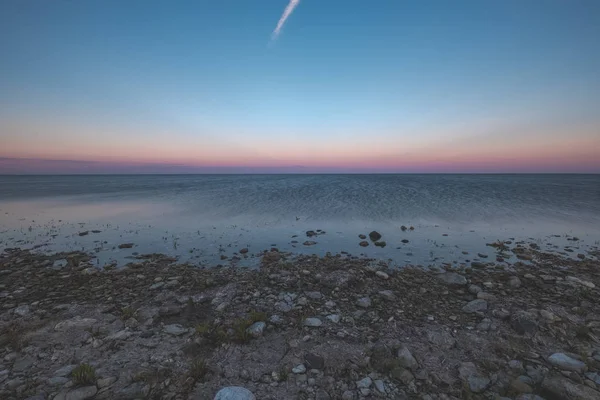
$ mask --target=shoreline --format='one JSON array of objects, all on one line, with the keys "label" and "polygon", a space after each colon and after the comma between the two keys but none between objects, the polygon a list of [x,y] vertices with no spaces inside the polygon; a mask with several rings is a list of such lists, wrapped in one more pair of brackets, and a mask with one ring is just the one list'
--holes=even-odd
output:
[{"label": "shoreline", "polygon": [[88,253],[76,252],[47,255],[16,250],[0,255],[0,397],[10,399],[137,399],[213,399],[221,388],[243,386],[258,399],[302,399],[417,398],[421,399],[486,398],[533,399],[533,392],[545,399],[597,399],[600,394],[600,310],[597,305],[600,283],[597,250],[580,260],[569,259],[518,244],[508,250],[526,259],[512,263],[477,262],[465,267],[449,265],[427,268],[408,267],[391,270],[385,262],[339,254],[323,257],[294,255],[277,251],[263,252],[260,269],[234,268],[200,268],[157,254],[122,268],[97,269]]}]

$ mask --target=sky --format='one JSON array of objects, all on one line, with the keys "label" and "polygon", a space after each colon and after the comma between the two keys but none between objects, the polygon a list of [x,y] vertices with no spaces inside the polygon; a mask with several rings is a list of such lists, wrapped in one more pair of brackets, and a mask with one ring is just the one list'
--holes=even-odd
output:
[{"label": "sky", "polygon": [[436,0],[395,1],[381,0],[189,0],[95,0],[76,1],[0,0],[0,173],[179,173],[480,172],[600,172],[600,1],[594,0]]}]

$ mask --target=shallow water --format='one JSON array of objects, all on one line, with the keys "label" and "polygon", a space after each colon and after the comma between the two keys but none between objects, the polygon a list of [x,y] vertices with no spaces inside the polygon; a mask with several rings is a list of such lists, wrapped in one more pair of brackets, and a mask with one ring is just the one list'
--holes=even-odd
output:
[{"label": "shallow water", "polygon": [[[231,257],[240,248],[249,247],[249,256],[274,246],[281,250],[321,254],[346,251],[352,254],[388,259],[397,265],[472,261],[481,252],[494,259],[494,249],[484,244],[500,239],[533,240],[544,248],[562,250],[565,245],[574,247],[573,255],[597,244],[600,239],[600,175],[163,175],[113,176],[0,176],[0,248],[42,246],[41,251],[79,250],[96,251],[99,266],[114,260],[123,263],[134,253],[160,252],[201,263],[229,263],[220,259],[221,254]],[[379,230],[387,244],[386,248],[359,247],[358,234]],[[328,232],[315,238],[306,238],[305,231],[319,229]],[[117,245],[129,242],[136,244],[132,249],[118,249]],[[251,265],[257,261],[250,256],[239,263]],[[402,232],[400,225],[414,226],[414,231]],[[305,240],[316,240],[315,246],[302,246]],[[577,236],[579,241],[568,241],[569,236]]]}]

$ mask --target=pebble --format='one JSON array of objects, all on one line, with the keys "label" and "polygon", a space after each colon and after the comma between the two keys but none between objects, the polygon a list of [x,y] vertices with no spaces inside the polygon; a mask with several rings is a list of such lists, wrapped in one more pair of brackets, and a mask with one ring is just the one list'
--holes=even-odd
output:
[{"label": "pebble", "polygon": [[318,318],[312,317],[314,318],[306,318],[304,322],[304,325],[310,327],[319,327],[322,325],[322,321]]},{"label": "pebble", "polygon": [[377,390],[381,393],[385,393],[385,385],[383,381],[381,380],[375,380],[374,383]]},{"label": "pebble", "polygon": [[372,384],[373,383],[371,378],[370,377],[366,377],[356,382],[356,384],[357,388],[361,389],[362,388],[370,388]]},{"label": "pebble", "polygon": [[437,275],[440,280],[448,285],[453,286],[462,286],[467,284],[467,281],[465,277],[456,273],[448,272]]},{"label": "pebble", "polygon": [[363,308],[367,308],[371,306],[372,303],[370,298],[368,297],[364,297],[357,300],[356,305]]},{"label": "pebble", "polygon": [[376,274],[379,278],[386,280],[389,279],[389,275],[386,273],[382,271],[377,271]]},{"label": "pebble", "polygon": [[170,324],[172,325],[167,325],[164,327],[164,331],[169,334],[172,335],[176,336],[180,336],[188,332],[188,329],[185,328],[179,324]]},{"label": "pebble", "polygon": [[229,386],[231,387],[226,387],[219,390],[213,400],[256,400],[256,397],[247,389],[242,387],[234,386]]},{"label": "pebble", "polygon": [[266,327],[266,323],[261,321],[253,323],[248,329],[247,327],[247,332],[249,333],[254,337],[258,337],[262,336],[263,332]]},{"label": "pebble", "polygon": [[339,323],[340,319],[340,315],[336,314],[331,314],[326,317],[327,319],[334,323]]},{"label": "pebble", "polygon": [[306,366],[305,368],[304,364],[299,364],[299,365],[293,368],[292,371],[295,374],[304,374],[306,371]]},{"label": "pebble", "polygon": [[554,366],[560,369],[569,371],[582,372],[586,369],[586,364],[583,362],[570,357],[563,353],[553,353],[547,360]]},{"label": "pebble", "polygon": [[402,346],[398,351],[397,354],[398,360],[401,367],[412,369],[414,370],[418,367],[418,363],[410,351],[406,346]]},{"label": "pebble", "polygon": [[463,312],[468,313],[474,313],[479,311],[483,311],[487,310],[487,306],[488,306],[486,301],[481,299],[478,299],[471,301],[465,305],[462,309]]},{"label": "pebble", "polygon": [[379,295],[388,301],[392,301],[396,300],[396,297],[394,293],[390,290],[384,290],[379,292]]}]

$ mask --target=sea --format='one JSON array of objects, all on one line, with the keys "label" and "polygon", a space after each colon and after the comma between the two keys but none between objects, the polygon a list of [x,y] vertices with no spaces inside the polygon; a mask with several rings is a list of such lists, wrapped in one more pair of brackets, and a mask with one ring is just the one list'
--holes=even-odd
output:
[{"label": "sea", "polygon": [[[48,253],[79,250],[94,253],[98,267],[110,264],[123,265],[147,253],[162,253],[199,266],[228,266],[257,267],[261,252],[272,248],[295,254],[334,254],[381,259],[395,266],[456,264],[496,259],[496,248],[485,245],[497,241],[535,243],[545,250],[573,257],[600,245],[600,174],[427,174],[325,175],[120,175],[0,176],[0,249],[25,248]],[[367,237],[368,247],[361,247],[359,235],[367,235],[374,230],[380,233],[386,247],[377,246]],[[118,248],[125,243],[133,244],[132,248]],[[314,231],[317,235],[309,237],[307,231]]]}]

